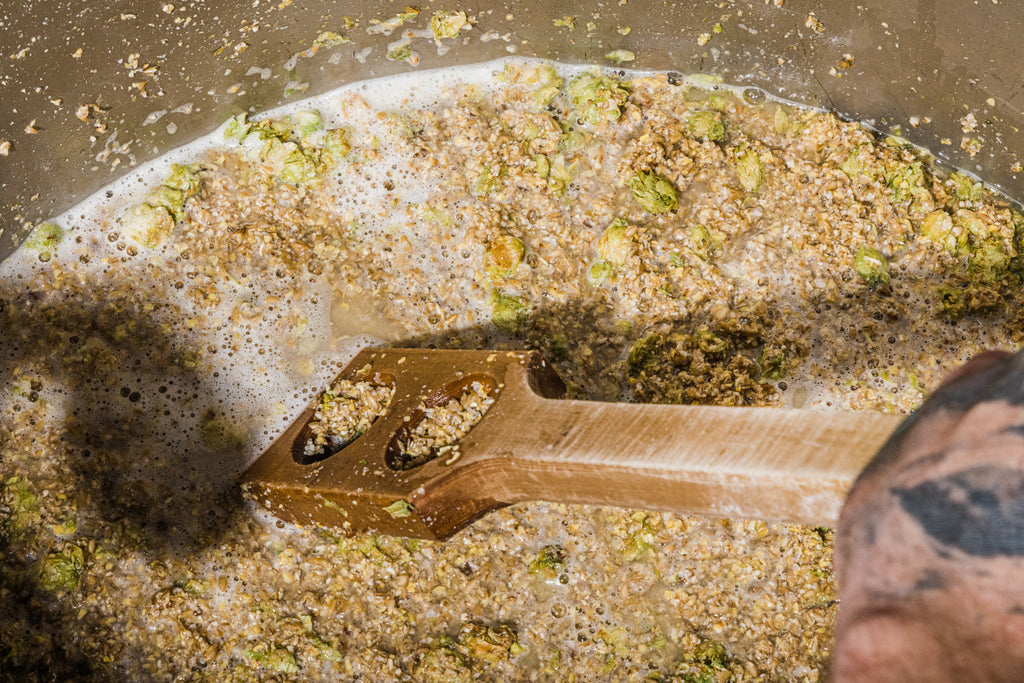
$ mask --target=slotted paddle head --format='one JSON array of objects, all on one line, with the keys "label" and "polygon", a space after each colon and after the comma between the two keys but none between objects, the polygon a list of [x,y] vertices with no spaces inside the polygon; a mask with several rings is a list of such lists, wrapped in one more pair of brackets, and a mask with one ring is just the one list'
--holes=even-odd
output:
[{"label": "slotted paddle head", "polygon": [[539,397],[556,398],[564,392],[563,383],[537,352],[523,352],[401,349],[364,349],[334,378],[393,388],[394,392],[387,410],[362,433],[342,447],[311,454],[309,445],[314,435],[310,428],[318,403],[313,402],[242,476],[243,492],[282,520],[338,528],[350,533],[367,529],[394,535],[432,539],[446,538],[488,511],[507,504],[465,485],[476,469],[486,469],[487,445],[475,442],[472,431],[442,455],[412,469],[403,469],[403,444],[429,409],[460,398],[475,381],[495,401],[482,420],[500,419],[513,404]]}]

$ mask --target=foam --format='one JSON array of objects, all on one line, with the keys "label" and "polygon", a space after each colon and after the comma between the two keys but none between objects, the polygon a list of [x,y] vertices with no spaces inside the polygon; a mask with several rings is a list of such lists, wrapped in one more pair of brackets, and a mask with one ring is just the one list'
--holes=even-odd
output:
[{"label": "foam", "polygon": [[[302,306],[304,333],[289,339],[293,324],[283,324],[283,309],[248,324],[243,341],[235,340],[228,320],[238,300],[259,300],[275,283],[255,273],[222,293],[222,303],[212,311],[199,308],[182,296],[172,302],[181,311],[172,316],[152,312],[152,323],[169,325],[174,341],[185,347],[210,350],[195,373],[162,371],[159,367],[125,370],[116,377],[101,377],[94,388],[77,388],[74,400],[69,400],[70,389],[49,382],[39,393],[56,420],[80,408],[85,420],[101,422],[111,415],[134,421],[149,452],[126,465],[125,476],[183,484],[202,476],[215,480],[231,477],[265,450],[287,425],[361,348],[382,343],[380,339],[363,331],[382,332],[380,323],[367,314],[336,335],[337,304],[324,282],[315,287]],[[176,257],[166,247],[124,258],[128,245],[118,236],[118,220],[126,208],[140,201],[169,174],[172,163],[190,164],[225,146],[223,127],[141,166],[54,219],[68,232],[64,241],[53,250],[51,262],[41,262],[37,253],[21,248],[0,264],[0,278],[11,284],[30,283],[56,265],[73,264],[75,277],[90,287],[102,287],[112,267],[124,277],[145,279],[149,263]],[[437,82],[453,87],[474,83],[485,89],[499,63],[439,74],[427,72],[359,83],[264,113],[273,118],[312,108],[320,110],[328,126],[344,125],[380,139],[382,151],[392,148],[394,130],[377,119],[376,112],[441,107],[446,96],[436,90]],[[379,191],[390,172],[408,168],[408,160],[387,152],[368,169],[367,177],[354,180],[339,172],[327,180],[334,183],[339,212],[361,218],[373,233],[383,232],[406,218],[388,213],[385,193]],[[402,172],[400,202],[422,202],[431,188]],[[220,439],[242,438],[242,457],[222,460],[216,457]],[[202,431],[202,420],[212,411],[219,423],[213,442]],[[18,355],[36,352],[16,345],[7,350],[16,363]],[[184,321],[191,318],[208,321],[205,326],[189,330]],[[155,477],[163,463],[174,463],[174,468]],[[364,302],[344,302],[367,308]]]},{"label": "foam", "polygon": [[[139,384],[164,382],[157,367],[142,373],[126,370],[123,378],[104,378],[107,387],[118,383],[142,395],[137,404],[145,410],[154,451],[148,455],[152,462],[171,461],[181,463],[182,453],[202,453],[201,416],[212,410],[228,431],[242,438],[244,452],[240,460],[222,462],[200,455],[189,456],[179,476],[184,481],[196,475],[189,470],[221,470],[224,477],[255,459],[360,348],[380,343],[380,336],[392,336],[386,324],[372,316],[372,303],[356,298],[337,302],[324,282],[302,306],[305,331],[295,338],[288,338],[292,325],[282,325],[282,309],[250,324],[241,343],[232,337],[232,326],[227,322],[237,301],[259,300],[274,283],[258,274],[250,274],[244,281],[223,289],[222,303],[213,311],[200,309],[182,296],[172,301],[182,312],[172,318],[156,311],[153,321],[171,326],[173,338],[190,348],[217,349],[204,357],[200,373],[177,373],[174,387],[160,392]],[[411,216],[392,207],[420,203],[429,197],[434,179],[415,179],[409,171],[412,160],[398,149],[395,128],[379,118],[377,113],[444,108],[456,91],[470,86],[485,97],[501,86],[493,77],[510,65],[528,65],[539,61],[510,56],[493,62],[411,73],[349,84],[336,90],[266,112],[253,118],[280,117],[303,110],[318,109],[328,127],[348,126],[356,139],[379,138],[381,155],[377,163],[361,165],[361,177],[354,177],[345,166],[325,178],[335,197],[338,216],[358,222],[374,237],[410,225]],[[101,288],[111,264],[130,276],[145,279],[149,262],[176,257],[166,247],[124,260],[126,246],[117,235],[117,221],[126,208],[140,201],[169,174],[172,163],[189,164],[233,143],[224,141],[223,127],[141,166],[53,220],[68,230],[67,238],[53,251],[53,264],[41,263],[36,255],[22,248],[0,264],[0,280],[28,282],[54,264],[74,264],[80,278]],[[452,247],[447,254],[426,250],[416,257],[423,268],[457,269],[465,266],[464,256]],[[66,410],[62,387],[51,386],[43,390],[54,411]],[[131,408],[98,393],[90,400],[116,411],[128,412]],[[694,76],[682,81],[691,85],[720,87],[741,96],[742,88],[727,88]],[[593,66],[555,65],[566,79]],[[631,78],[652,74],[640,71],[605,69]],[[182,322],[192,317],[209,323],[191,330]],[[387,181],[397,179],[392,190],[384,190]],[[489,313],[481,308],[473,313],[484,318]],[[428,237],[405,231],[413,239]],[[136,467],[146,468],[144,458]]]}]

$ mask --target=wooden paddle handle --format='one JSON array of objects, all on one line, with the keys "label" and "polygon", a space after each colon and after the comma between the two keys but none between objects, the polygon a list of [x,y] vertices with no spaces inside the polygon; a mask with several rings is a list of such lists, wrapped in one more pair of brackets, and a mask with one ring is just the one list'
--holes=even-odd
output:
[{"label": "wooden paddle handle", "polygon": [[[394,384],[396,391],[389,411],[347,448],[321,462],[305,466],[295,459],[313,411],[312,405],[246,474],[242,484],[252,497],[286,520],[428,538],[445,538],[489,510],[512,503],[535,500],[634,507],[683,513],[832,525],[836,520],[845,495],[861,470],[901,421],[901,417],[874,413],[832,413],[789,409],[627,404],[555,399],[562,383],[537,353],[521,353],[393,349],[363,351],[339,376]],[[393,468],[387,455],[424,401],[443,402],[475,377],[488,383],[496,400],[481,421],[460,441],[456,452],[407,471]]]},{"label": "wooden paddle handle", "polygon": [[629,404],[545,399],[532,392],[521,368],[512,372],[502,397],[480,423],[461,443],[462,463],[454,465],[450,482],[435,481],[421,502],[441,511],[464,504],[467,489],[484,499],[506,503],[536,500],[623,506],[685,513],[830,525],[836,521],[845,496],[859,473],[903,419],[897,416],[874,413],[832,413],[791,409]]}]

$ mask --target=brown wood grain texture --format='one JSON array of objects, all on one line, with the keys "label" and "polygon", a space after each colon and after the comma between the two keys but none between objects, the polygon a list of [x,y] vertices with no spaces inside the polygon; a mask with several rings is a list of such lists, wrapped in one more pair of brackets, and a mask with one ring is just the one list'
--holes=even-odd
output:
[{"label": "brown wood grain texture", "polygon": [[[391,384],[396,388],[389,410],[351,444],[320,462],[301,465],[292,454],[304,444],[315,408],[311,405],[242,477],[245,492],[283,520],[337,528],[349,532],[364,530],[424,538],[446,538],[488,511],[516,502],[539,501],[608,505],[724,517],[830,525],[835,522],[846,493],[862,469],[903,419],[895,415],[769,408],[748,408],[610,403],[560,399],[561,382],[537,352],[393,349],[364,349],[337,377]],[[384,456],[396,433],[414,417],[424,401],[435,403],[456,396],[473,376],[492,380],[494,403],[483,418],[458,444],[458,457],[442,456],[407,472],[390,468]]]}]

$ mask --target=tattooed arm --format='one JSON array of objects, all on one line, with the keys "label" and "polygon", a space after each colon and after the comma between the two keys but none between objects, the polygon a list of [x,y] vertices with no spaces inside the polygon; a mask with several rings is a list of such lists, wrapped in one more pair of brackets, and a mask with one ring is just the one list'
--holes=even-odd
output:
[{"label": "tattooed arm", "polygon": [[860,476],[847,499],[837,531],[835,562],[841,597],[832,677],[836,682],[935,681],[1024,681],[1024,354],[987,353],[972,360],[947,380],[912,418],[903,424]]}]

